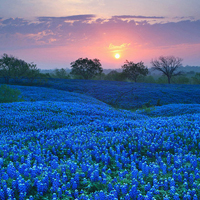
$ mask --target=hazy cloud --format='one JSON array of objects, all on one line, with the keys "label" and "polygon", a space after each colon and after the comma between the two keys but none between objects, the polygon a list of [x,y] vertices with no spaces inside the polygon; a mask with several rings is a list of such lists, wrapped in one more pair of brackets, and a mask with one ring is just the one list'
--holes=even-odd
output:
[{"label": "hazy cloud", "polygon": [[15,26],[19,25],[19,26],[23,25],[27,25],[28,23],[28,21],[21,18],[8,18],[10,19],[1,20],[2,22],[2,24],[9,25],[17,25]]},{"label": "hazy cloud", "polygon": [[46,22],[49,21],[56,21],[54,20],[59,21],[64,21],[68,20],[77,21],[85,21],[90,20],[96,16],[94,15],[72,15],[74,16],[59,17],[38,17],[37,19],[40,21]]},{"label": "hazy cloud", "polygon": [[129,18],[135,19],[133,18],[138,19],[164,19],[165,17],[150,16],[142,16],[128,15],[122,15],[118,16],[113,16],[113,18],[126,19],[131,19]]},{"label": "hazy cloud", "polygon": [[[134,16],[127,15],[117,16],[107,19],[99,18],[97,19],[95,15],[72,15],[74,16],[58,17],[39,17],[35,20],[31,21],[21,18],[17,18],[1,19],[0,26],[0,49],[8,48],[18,48],[18,46],[25,48],[35,47],[54,46],[63,46],[73,44],[81,45],[82,42],[84,45],[97,44],[104,44],[111,49],[118,48],[127,48],[130,44],[140,44],[140,46],[151,47],[167,46],[185,44],[189,44],[200,43],[200,20],[193,21],[189,20],[185,20],[177,22],[158,23],[150,24],[147,19],[162,18],[164,17],[156,17]],[[146,20],[138,22],[133,19],[136,18],[141,18]],[[126,17],[132,19],[128,21],[124,21]]]},{"label": "hazy cloud", "polygon": [[118,45],[112,45],[114,44],[110,43],[108,49],[112,52],[117,52],[126,50],[131,44],[132,43],[124,43],[120,45],[116,46]]}]

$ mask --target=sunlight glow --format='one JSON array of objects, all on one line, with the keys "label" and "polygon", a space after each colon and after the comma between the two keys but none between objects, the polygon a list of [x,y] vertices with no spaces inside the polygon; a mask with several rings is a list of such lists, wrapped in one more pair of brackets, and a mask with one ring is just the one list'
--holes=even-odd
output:
[{"label": "sunlight glow", "polygon": [[115,54],[115,58],[118,59],[120,58],[120,54],[116,53],[118,54]]}]

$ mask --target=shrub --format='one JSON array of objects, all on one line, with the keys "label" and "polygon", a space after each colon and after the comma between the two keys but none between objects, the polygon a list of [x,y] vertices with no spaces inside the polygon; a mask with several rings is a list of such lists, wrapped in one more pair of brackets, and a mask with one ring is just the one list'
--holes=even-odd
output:
[{"label": "shrub", "polygon": [[157,106],[162,106],[161,102],[160,101],[162,100],[158,99],[156,105]]},{"label": "shrub", "polygon": [[13,89],[6,85],[1,85],[0,88],[0,103],[5,103],[16,102],[23,101],[23,99],[19,97],[21,93],[20,90],[16,89]]},{"label": "shrub", "polygon": [[146,108],[152,107],[151,102],[151,100],[150,100],[144,104],[144,107],[148,107]]}]

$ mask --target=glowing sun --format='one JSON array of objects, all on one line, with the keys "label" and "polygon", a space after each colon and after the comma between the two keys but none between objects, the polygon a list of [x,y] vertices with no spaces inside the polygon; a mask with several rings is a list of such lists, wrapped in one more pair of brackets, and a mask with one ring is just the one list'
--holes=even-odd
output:
[{"label": "glowing sun", "polygon": [[115,56],[116,59],[119,59],[120,58],[120,54],[118,53],[116,53]]}]

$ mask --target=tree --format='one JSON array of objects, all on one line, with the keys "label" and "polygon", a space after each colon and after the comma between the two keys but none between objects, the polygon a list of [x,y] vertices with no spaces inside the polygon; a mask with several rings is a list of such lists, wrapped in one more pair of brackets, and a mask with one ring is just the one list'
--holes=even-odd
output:
[{"label": "tree", "polygon": [[153,65],[152,69],[155,70],[159,71],[165,76],[167,76],[168,82],[169,85],[171,82],[171,78],[174,76],[182,75],[182,73],[181,71],[177,72],[177,69],[182,66],[182,59],[178,57],[170,56],[160,56],[159,58],[151,61],[152,67]]},{"label": "tree", "polygon": [[194,84],[200,84],[200,73],[196,73],[194,77],[192,77],[192,80]]},{"label": "tree", "polygon": [[3,54],[2,58],[0,60],[0,76],[4,78],[6,84],[10,84],[9,83],[10,78],[13,76],[13,67],[16,60],[13,56],[10,56],[10,58],[7,54]]},{"label": "tree", "polygon": [[3,54],[2,58],[0,60],[0,76],[4,78],[6,84],[9,84],[10,79],[14,79],[16,82],[25,77],[33,79],[34,78],[38,75],[39,71],[36,67],[36,65],[32,63],[28,63],[23,60],[16,58],[13,56],[8,56],[7,54]]},{"label": "tree", "polygon": [[187,77],[185,76],[187,75],[183,75],[176,77],[172,78],[172,81],[177,84],[188,84],[190,81],[191,80]]},{"label": "tree", "polygon": [[131,60],[130,63],[127,59],[125,63],[122,67],[123,71],[123,72],[127,77],[127,78],[136,82],[137,82],[138,77],[141,75],[146,76],[148,73],[148,68],[145,67],[143,62],[135,63],[134,64]]},{"label": "tree", "polygon": [[32,84],[33,82],[36,78],[40,77],[40,73],[38,68],[37,70],[36,64],[32,63],[28,64],[28,66],[29,68],[26,74],[26,76],[29,80]]},{"label": "tree", "polygon": [[70,74],[77,76],[80,76],[85,79],[91,79],[98,75],[100,75],[103,71],[101,64],[99,59],[93,59],[93,60],[86,58],[85,59],[79,58],[79,59],[71,63],[72,70],[71,70]]},{"label": "tree", "polygon": [[62,69],[55,69],[54,72],[56,78],[63,79],[68,79],[69,77],[69,76],[64,68],[60,68]]},{"label": "tree", "polygon": [[106,80],[115,81],[124,81],[126,77],[125,78],[125,74],[121,72],[117,72],[116,70],[113,70],[111,71],[107,74],[105,78]]}]

